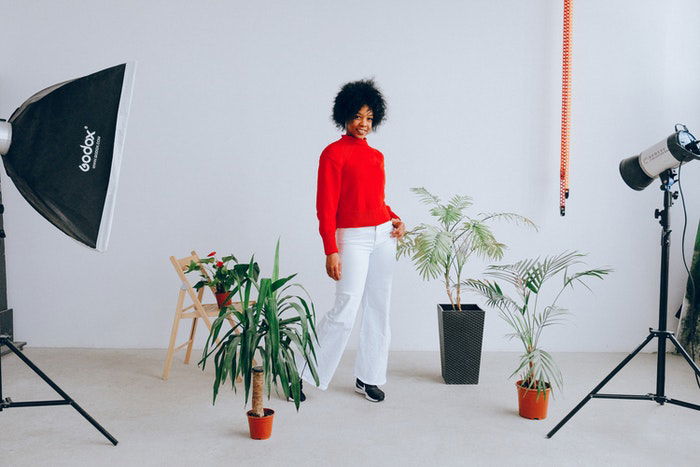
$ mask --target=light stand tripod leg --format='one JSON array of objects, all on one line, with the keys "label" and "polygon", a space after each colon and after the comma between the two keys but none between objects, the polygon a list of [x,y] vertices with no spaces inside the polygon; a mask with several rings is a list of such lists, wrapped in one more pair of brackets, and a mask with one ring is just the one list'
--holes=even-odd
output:
[{"label": "light stand tripod leg", "polygon": [[[669,333],[668,337],[674,345],[678,351],[685,359],[693,369],[697,376],[700,376],[700,368],[693,360],[687,352],[682,346],[672,333]],[[700,405],[695,404],[674,399],[667,399],[666,402],[672,404],[696,410],[700,410]]]},{"label": "light stand tripod leg", "polygon": [[630,361],[655,337],[654,333],[650,333],[645,340],[614,369],[573,409],[549,432],[547,433],[546,437],[550,438],[566,423],[601,389]]},{"label": "light stand tripod leg", "polygon": [[667,403],[684,407],[700,411],[700,405],[694,404],[687,402],[679,400],[667,398],[666,401]]},{"label": "light stand tripod leg", "polygon": [[694,370],[697,375],[700,376],[700,368],[693,360],[687,352],[673,334],[669,334],[668,337],[675,346],[678,351],[685,359]]},{"label": "light stand tripod leg", "polygon": [[[5,345],[16,355],[45,382],[64,399],[65,404],[59,402],[49,403],[52,401],[46,402],[21,402],[19,403],[7,402],[5,407],[20,407],[33,406],[54,405],[70,405],[74,408],[115,446],[119,442],[108,432],[67,394],[57,385],[40,369],[16,347],[8,338],[2,337],[0,342]],[[1,383],[1,373],[0,375],[0,385]]]}]

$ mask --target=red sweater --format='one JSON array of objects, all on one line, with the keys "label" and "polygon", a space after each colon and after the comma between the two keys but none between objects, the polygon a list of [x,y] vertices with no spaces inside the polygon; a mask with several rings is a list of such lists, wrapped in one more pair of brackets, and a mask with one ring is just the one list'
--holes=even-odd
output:
[{"label": "red sweater", "polygon": [[317,216],[319,220],[319,231],[323,241],[325,254],[329,255],[338,251],[335,234],[337,228],[375,226],[399,217],[385,203],[384,194],[385,184],[384,159],[381,152],[369,146],[366,140],[344,134],[340,139],[327,146],[320,156],[318,173],[317,194]]}]

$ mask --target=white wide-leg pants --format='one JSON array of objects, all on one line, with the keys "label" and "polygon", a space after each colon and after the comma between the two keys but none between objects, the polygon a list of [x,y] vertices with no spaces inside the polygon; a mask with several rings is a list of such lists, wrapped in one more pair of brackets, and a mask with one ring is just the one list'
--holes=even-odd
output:
[{"label": "white wide-leg pants", "polygon": [[[316,345],[317,365],[320,389],[326,390],[339,363],[351,333],[358,309],[362,307],[363,311],[358,352],[355,365],[355,377],[369,385],[385,385],[390,337],[390,297],[396,250],[396,239],[390,236],[392,224],[388,222],[374,227],[344,228],[336,230],[341,264],[341,278],[336,284],[335,302],[333,308],[322,317],[317,326],[317,333],[319,341]],[[303,379],[314,386],[313,378],[306,368],[302,373]]]}]

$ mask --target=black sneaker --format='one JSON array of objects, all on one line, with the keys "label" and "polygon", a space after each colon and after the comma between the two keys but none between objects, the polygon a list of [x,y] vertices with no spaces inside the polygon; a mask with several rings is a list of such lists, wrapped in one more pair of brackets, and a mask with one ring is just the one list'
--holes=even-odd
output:
[{"label": "black sneaker", "polygon": [[[304,402],[306,399],[306,397],[303,391],[303,383],[300,379],[299,385],[300,393],[300,399],[299,397],[300,402]],[[292,396],[291,395],[292,394],[291,389],[291,385],[290,387],[290,397],[287,398],[287,400],[293,402],[294,400]]]},{"label": "black sneaker", "polygon": [[378,386],[374,385],[364,384],[361,380],[357,379],[356,380],[355,392],[359,393],[364,395],[366,399],[372,402],[382,402],[385,398],[385,394]]}]

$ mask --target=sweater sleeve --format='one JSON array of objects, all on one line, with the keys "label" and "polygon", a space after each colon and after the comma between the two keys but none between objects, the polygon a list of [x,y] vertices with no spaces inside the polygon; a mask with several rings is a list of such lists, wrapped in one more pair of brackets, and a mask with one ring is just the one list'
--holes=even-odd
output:
[{"label": "sweater sleeve", "polygon": [[[389,205],[385,204],[386,209],[390,217],[390,219],[400,219],[399,215],[392,211]],[[384,160],[384,157],[382,153],[380,152],[378,153],[382,156],[382,160]]]},{"label": "sweater sleeve", "polygon": [[323,241],[324,250],[326,255],[338,252],[335,235],[336,231],[336,217],[340,193],[342,172],[342,164],[335,155],[331,151],[325,150],[321,155],[319,162],[317,186],[317,196],[316,201],[317,215],[319,222],[319,232]]}]

